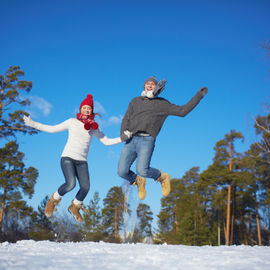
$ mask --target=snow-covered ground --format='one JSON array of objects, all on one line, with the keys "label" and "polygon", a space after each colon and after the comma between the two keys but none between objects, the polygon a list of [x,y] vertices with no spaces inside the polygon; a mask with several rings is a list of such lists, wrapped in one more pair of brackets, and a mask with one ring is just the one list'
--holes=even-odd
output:
[{"label": "snow-covered ground", "polygon": [[158,269],[174,270],[178,269],[191,270],[197,269],[202,270],[222,270],[226,269],[231,270],[249,270],[270,269],[270,247],[248,246],[224,246],[216,247],[206,246],[200,247],[177,245],[160,245],[138,244],[119,244],[86,242],[76,243],[59,243],[47,241],[40,241],[24,240],[13,244],[6,242],[0,244],[0,269],[8,269],[39,270],[62,269],[83,270],[87,269],[104,270],[110,269],[117,270],[160,270]]}]

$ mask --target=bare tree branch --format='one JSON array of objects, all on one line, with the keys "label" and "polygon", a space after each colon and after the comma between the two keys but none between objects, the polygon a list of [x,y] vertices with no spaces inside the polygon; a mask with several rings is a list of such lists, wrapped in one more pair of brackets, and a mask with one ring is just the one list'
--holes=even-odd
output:
[{"label": "bare tree branch", "polygon": [[265,132],[269,134],[270,134],[270,130],[266,128],[258,123],[257,119],[253,119],[255,120],[255,125],[259,128],[263,130]]}]

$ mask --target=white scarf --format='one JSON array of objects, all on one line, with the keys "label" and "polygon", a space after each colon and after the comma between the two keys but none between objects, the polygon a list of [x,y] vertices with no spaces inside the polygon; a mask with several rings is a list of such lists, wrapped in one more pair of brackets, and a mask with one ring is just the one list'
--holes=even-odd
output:
[{"label": "white scarf", "polygon": [[143,91],[141,94],[141,96],[146,97],[150,99],[154,98],[155,96],[153,94],[153,90],[151,91]]}]

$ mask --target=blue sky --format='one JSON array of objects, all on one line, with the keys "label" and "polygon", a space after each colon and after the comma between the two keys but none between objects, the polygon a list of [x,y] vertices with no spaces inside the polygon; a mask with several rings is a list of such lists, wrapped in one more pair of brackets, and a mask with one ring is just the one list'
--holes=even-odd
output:
[{"label": "blue sky", "polygon": [[[239,151],[245,151],[256,138],[253,126],[253,117],[264,113],[262,103],[269,102],[270,92],[270,62],[261,46],[270,39],[270,1],[262,0],[208,1],[204,0],[176,1],[116,1],[29,1],[1,1],[0,71],[2,75],[10,65],[19,65],[25,72],[25,79],[33,81],[33,88],[29,95],[24,95],[32,100],[32,105],[28,109],[33,119],[46,124],[56,124],[75,116],[82,100],[90,93],[94,98],[96,111],[102,113],[102,118],[96,118],[107,137],[119,137],[121,120],[131,99],[141,93],[144,80],[148,77],[154,75],[159,79],[166,78],[168,83],[161,96],[178,105],[186,104],[201,86],[209,87],[209,93],[194,110],[185,119],[172,116],[167,119],[157,139],[155,151],[152,160],[152,166],[169,173],[174,178],[181,178],[186,171],[195,166],[199,166],[202,172],[211,164],[214,152],[213,148],[216,142],[232,129],[242,132],[246,139],[244,143],[237,145]],[[39,133],[38,135],[20,137],[20,148],[26,155],[25,163],[38,169],[40,174],[35,188],[35,193],[30,204],[36,207],[46,195],[56,190],[64,180],[60,167],[60,157],[67,138],[67,132],[55,134]],[[117,174],[117,165],[123,145],[105,146],[94,138],[91,146],[88,159],[91,182],[91,189],[85,200],[87,205],[96,190],[100,193],[101,200],[105,197],[109,189],[114,186],[124,185],[124,181]],[[159,213],[161,193],[159,185],[148,179],[147,184],[147,196],[144,202],[150,206],[155,215]],[[64,212],[78,190],[78,184],[75,189],[65,196],[60,207]],[[137,204],[136,190],[130,189],[131,204]]]}]

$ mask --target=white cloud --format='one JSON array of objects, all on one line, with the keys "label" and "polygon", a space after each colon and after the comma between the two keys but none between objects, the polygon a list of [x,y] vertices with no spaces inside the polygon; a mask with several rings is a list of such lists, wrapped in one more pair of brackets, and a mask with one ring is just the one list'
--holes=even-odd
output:
[{"label": "white cloud", "polygon": [[120,116],[112,116],[107,119],[102,118],[104,117],[99,117],[95,118],[98,123],[103,127],[115,125],[117,125],[121,124],[122,118],[124,117]]},{"label": "white cloud", "polygon": [[36,109],[40,111],[44,116],[48,116],[50,113],[53,106],[51,106],[53,105],[44,99],[44,98],[36,96],[31,96],[29,97],[28,97],[31,102],[31,110]]},{"label": "white cloud", "polygon": [[106,111],[102,104],[100,102],[96,101],[94,101],[94,112],[100,114],[100,117],[97,117],[96,120],[99,123],[103,126],[108,126],[121,124],[122,119],[123,117],[122,115],[116,116],[112,116],[107,119],[104,119],[104,115],[106,115]]},{"label": "white cloud", "polygon": [[97,113],[101,114],[102,115],[106,114],[106,110],[104,108],[101,104],[102,103],[97,102],[99,101],[94,101],[94,112]]},{"label": "white cloud", "polygon": [[123,117],[121,115],[119,116],[111,116],[107,121],[109,125],[112,125],[121,123]]}]

